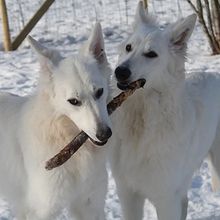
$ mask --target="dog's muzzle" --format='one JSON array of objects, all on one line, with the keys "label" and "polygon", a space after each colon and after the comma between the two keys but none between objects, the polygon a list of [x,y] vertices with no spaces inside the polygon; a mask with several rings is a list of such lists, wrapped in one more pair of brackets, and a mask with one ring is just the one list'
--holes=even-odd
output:
[{"label": "dog's muzzle", "polygon": [[[130,83],[132,83],[131,78],[132,78],[131,76],[132,74],[129,68],[123,65],[118,66],[115,70],[115,76],[117,80],[117,87],[121,90],[126,90],[130,89]],[[143,84],[142,87],[143,87],[146,82],[146,80],[144,79],[142,79]]]},{"label": "dog's muzzle", "polygon": [[124,91],[129,89],[129,83],[125,83],[117,82],[117,86],[119,89]]},{"label": "dog's muzzle", "polygon": [[112,135],[112,131],[108,126],[101,124],[98,125],[98,129],[96,135],[96,136],[99,141],[96,141],[91,138],[90,139],[95,145],[102,146],[106,144],[108,140]]},{"label": "dog's muzzle", "polygon": [[117,80],[118,84],[118,88],[122,90],[126,90],[128,86],[129,83],[128,82],[131,75],[131,72],[129,68],[125,66],[121,65],[122,66],[118,66],[115,70],[115,76]]}]

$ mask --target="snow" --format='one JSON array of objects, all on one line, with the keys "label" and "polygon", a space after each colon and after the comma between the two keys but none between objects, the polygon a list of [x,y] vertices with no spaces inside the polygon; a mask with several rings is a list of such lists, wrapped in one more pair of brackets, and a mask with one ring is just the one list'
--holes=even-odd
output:
[{"label": "snow", "polygon": [[[128,1],[108,0],[96,0],[92,1],[88,0],[64,0],[60,1],[55,1],[55,3],[39,23],[33,30],[31,34],[33,36],[45,45],[63,50],[64,55],[75,53],[82,43],[87,37],[92,25],[97,20],[101,21],[103,26],[107,53],[110,62],[113,68],[117,61],[117,47],[129,33],[130,25],[133,19],[137,1],[127,0]],[[27,42],[24,42],[20,48],[16,51],[7,53],[0,51],[0,91],[6,91],[23,96],[29,94],[36,86],[39,67],[35,55],[31,50]],[[189,202],[188,219],[199,220],[215,220],[220,219],[220,193],[213,193],[211,189],[208,162],[205,161],[199,170],[195,172],[191,187],[188,194],[189,198]],[[187,64],[187,72],[196,71],[216,71],[220,72],[220,56],[210,56],[210,50],[206,39],[198,23],[190,42]],[[152,0],[150,3],[150,12],[157,15],[159,22],[165,25],[170,22],[174,21],[181,15],[185,16],[193,12],[184,0],[168,0],[164,1],[158,0]],[[7,0],[10,18],[10,28],[13,39],[20,30],[23,22],[28,20],[43,1],[39,0],[33,1],[29,0]],[[107,220],[117,220],[121,219],[121,210],[115,188],[115,183],[109,171],[109,182],[108,193],[106,199],[106,216]],[[14,219],[8,204],[2,199],[0,202],[0,220],[10,220]],[[148,202],[145,203],[145,220],[156,220],[156,213],[154,207]],[[59,219],[67,220],[68,216],[65,212]],[[0,39],[0,48],[2,48],[2,39]],[[0,38],[3,34],[0,29]]]}]

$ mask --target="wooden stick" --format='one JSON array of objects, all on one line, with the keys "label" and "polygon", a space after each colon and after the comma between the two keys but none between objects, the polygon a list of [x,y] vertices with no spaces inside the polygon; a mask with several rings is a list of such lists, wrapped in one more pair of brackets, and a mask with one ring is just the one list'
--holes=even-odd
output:
[{"label": "wooden stick", "polygon": [[4,47],[5,51],[10,51],[11,49],[11,40],[9,26],[7,10],[7,6],[6,5],[5,0],[0,0],[0,8],[1,14],[0,12],[2,19],[2,23],[4,39]]},{"label": "wooden stick", "polygon": [[[56,167],[60,166],[66,162],[86,141],[89,137],[88,136],[85,132],[82,131],[68,144],[57,154],[52,158],[46,162],[46,166],[44,167],[48,170],[51,170]],[[143,87],[145,83],[145,79],[140,79],[130,84],[127,90],[121,93],[112,100],[107,106],[108,114],[111,115],[117,108],[121,106],[122,103],[138,89]]]},{"label": "wooden stick", "polygon": [[18,48],[25,38],[35,26],[41,18],[46,12],[49,8],[54,2],[56,0],[45,0],[45,1],[35,14],[30,20],[19,34],[12,43],[12,50],[16,50]]}]

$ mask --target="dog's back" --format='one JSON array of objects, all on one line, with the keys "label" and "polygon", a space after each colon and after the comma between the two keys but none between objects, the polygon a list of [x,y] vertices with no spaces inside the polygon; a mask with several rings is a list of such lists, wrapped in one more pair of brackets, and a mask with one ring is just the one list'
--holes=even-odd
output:
[{"label": "dog's back", "polygon": [[17,133],[19,129],[19,121],[21,117],[21,112],[23,104],[26,102],[26,98],[20,97],[5,93],[1,93],[0,96],[0,147],[0,194],[10,199],[8,200],[13,200],[21,195],[23,190],[25,186],[24,182],[26,178],[25,177],[25,172],[23,162],[23,157],[20,146],[18,141],[18,137]]}]

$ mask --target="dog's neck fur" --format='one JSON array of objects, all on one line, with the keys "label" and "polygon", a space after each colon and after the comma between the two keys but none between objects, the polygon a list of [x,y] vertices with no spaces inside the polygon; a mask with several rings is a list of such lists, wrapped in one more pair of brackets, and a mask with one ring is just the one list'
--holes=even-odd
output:
[{"label": "dog's neck fur", "polygon": [[[184,114],[182,106],[186,104],[185,79],[183,79],[177,84],[175,84],[175,79],[172,86],[169,86],[163,83],[163,87],[154,87],[153,85],[150,87],[146,87],[142,90],[137,91],[132,97],[127,100],[123,106],[124,116],[129,118],[122,120],[130,123],[126,125],[129,129],[130,127],[131,136],[137,136],[137,140],[139,135],[146,131],[149,132],[155,132],[164,130],[165,131],[171,130],[175,131],[183,118],[183,114]],[[167,72],[168,71],[179,71],[178,73],[174,72],[169,72],[170,75],[178,74],[180,77],[185,78],[185,71],[182,64],[180,68],[168,68]],[[160,128],[164,127],[164,129]]]},{"label": "dog's neck fur", "polygon": [[[151,106],[151,102],[155,102],[155,100],[158,100],[158,107],[160,106],[161,109],[165,108],[167,113],[172,112],[179,109],[181,105],[184,101],[185,93],[185,68],[184,63],[181,63],[177,62],[175,63],[171,63],[164,72],[159,75],[163,76],[165,76],[161,78],[161,84],[159,84],[155,86],[153,84],[148,87],[148,84],[146,87],[144,91],[144,93],[142,97],[144,101],[143,102],[145,106],[145,110],[150,104]],[[166,78],[169,77],[169,79]],[[168,82],[170,83],[165,83]]]}]

